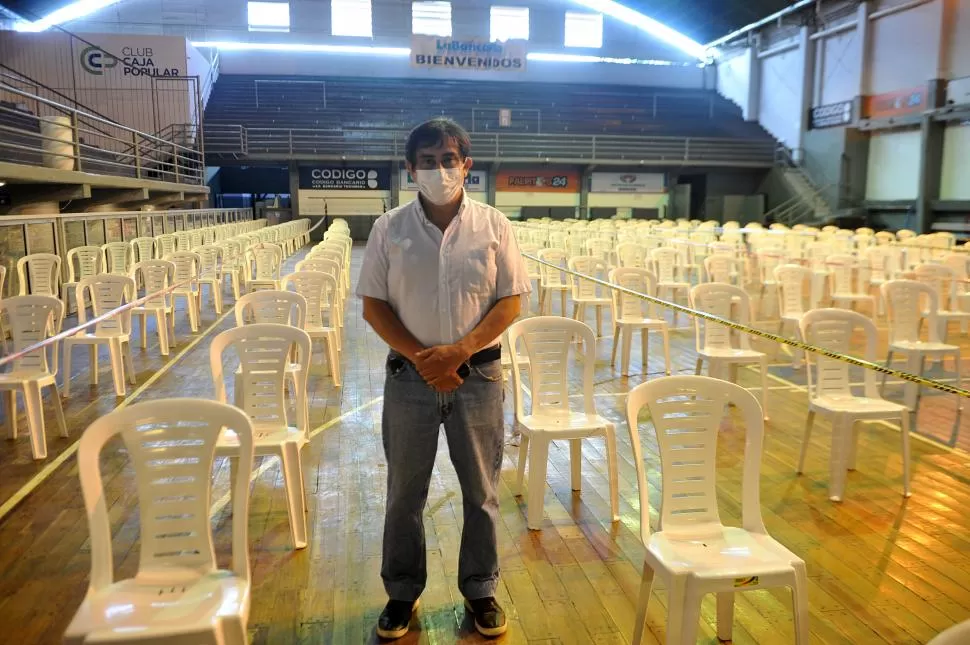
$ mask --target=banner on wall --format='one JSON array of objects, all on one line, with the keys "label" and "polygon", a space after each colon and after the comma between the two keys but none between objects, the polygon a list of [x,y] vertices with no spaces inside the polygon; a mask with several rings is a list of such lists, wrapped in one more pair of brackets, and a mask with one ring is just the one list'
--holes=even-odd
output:
[{"label": "banner on wall", "polygon": [[384,168],[321,166],[300,166],[299,171],[299,187],[303,189],[326,190],[390,190],[390,169]]},{"label": "banner on wall", "polygon": [[497,177],[496,192],[535,192],[558,193],[580,193],[580,174],[574,170],[550,170],[546,169],[536,170],[525,169],[523,170],[501,170]]},{"label": "banner on wall", "polygon": [[661,173],[618,173],[594,172],[591,176],[590,191],[596,193],[665,193],[665,175]]},{"label": "banner on wall", "polygon": [[843,102],[815,107],[810,110],[809,129],[820,129],[832,127],[837,127],[849,125],[853,122],[853,101],[843,101]]},{"label": "banner on wall", "polygon": [[901,116],[923,111],[928,109],[928,90],[926,86],[913,88],[865,97],[863,103],[864,107],[863,113],[866,118],[873,119]]},{"label": "banner on wall", "polygon": [[[488,183],[488,171],[472,170],[467,175],[464,183],[466,191],[471,192],[486,192]],[[418,191],[418,187],[410,175],[406,170],[401,170],[401,180],[402,190],[411,191]]]},{"label": "banner on wall", "polygon": [[461,39],[445,37],[414,35],[411,42],[410,57],[412,67],[427,68],[443,68],[485,71],[503,71],[520,72],[526,70],[527,41],[490,42],[483,39]]},{"label": "banner on wall", "polygon": [[137,37],[133,36],[85,35],[85,41],[72,39],[72,46],[75,56],[75,69],[80,79],[94,77],[113,78],[162,77],[180,77],[186,74],[186,55],[184,42],[177,39],[148,36]]}]

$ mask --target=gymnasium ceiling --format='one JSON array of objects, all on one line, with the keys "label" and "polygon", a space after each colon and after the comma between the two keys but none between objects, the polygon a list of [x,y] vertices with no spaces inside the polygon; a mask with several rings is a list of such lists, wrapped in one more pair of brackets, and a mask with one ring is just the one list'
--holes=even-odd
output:
[{"label": "gymnasium ceiling", "polygon": [[[626,4],[664,23],[702,43],[708,42],[793,4],[793,0],[620,0]],[[68,4],[67,0],[0,0],[0,4],[28,18],[36,18]]]}]

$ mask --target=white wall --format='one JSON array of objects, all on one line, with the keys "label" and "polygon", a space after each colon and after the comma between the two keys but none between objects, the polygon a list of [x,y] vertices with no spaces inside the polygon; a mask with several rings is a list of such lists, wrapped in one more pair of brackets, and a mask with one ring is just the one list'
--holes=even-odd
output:
[{"label": "white wall", "polygon": [[759,118],[761,125],[786,146],[793,148],[799,147],[802,120],[803,77],[804,54],[801,48],[797,47],[763,58],[759,61],[761,88],[759,99]]},{"label": "white wall", "polygon": [[908,200],[917,198],[919,177],[921,134],[919,130],[908,130],[874,134],[870,139],[866,193],[866,200]]},{"label": "white wall", "polygon": [[[874,95],[925,85],[930,79],[936,78],[940,64],[942,15],[944,0],[935,0],[915,8],[870,21],[871,37],[870,50],[868,58],[870,65],[867,94]],[[896,2],[874,6],[875,11],[888,4],[900,4]]]},{"label": "white wall", "polygon": [[970,200],[970,155],[970,125],[949,125],[945,132],[940,194],[940,200]]},{"label": "white wall", "polygon": [[733,52],[718,60],[717,65],[717,81],[716,88],[719,94],[733,102],[740,107],[745,118],[749,118],[750,110],[749,101],[751,58],[753,54],[752,48],[746,48]]},{"label": "white wall", "polygon": [[853,28],[819,40],[816,47],[816,74],[817,84],[813,106],[827,105],[855,99],[859,92],[862,61],[859,57],[859,29]]}]

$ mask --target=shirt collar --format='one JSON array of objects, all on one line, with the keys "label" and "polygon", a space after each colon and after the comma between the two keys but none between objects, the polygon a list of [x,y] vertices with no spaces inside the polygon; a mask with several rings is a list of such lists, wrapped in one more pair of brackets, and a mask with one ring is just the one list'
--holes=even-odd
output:
[{"label": "shirt collar", "polygon": [[[453,223],[462,221],[469,209],[470,201],[466,190],[462,186],[462,200],[457,214],[452,222]],[[436,228],[428,216],[423,207],[420,197],[413,199],[421,222],[426,226]]]}]

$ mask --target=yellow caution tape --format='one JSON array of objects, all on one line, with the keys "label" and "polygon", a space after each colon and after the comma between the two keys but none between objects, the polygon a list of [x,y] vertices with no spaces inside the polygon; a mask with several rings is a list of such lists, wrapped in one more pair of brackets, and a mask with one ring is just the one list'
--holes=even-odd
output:
[{"label": "yellow caution tape", "polygon": [[914,374],[898,370],[876,363],[848,355],[833,352],[827,349],[737,323],[702,311],[647,295],[622,286],[557,265],[527,254],[521,254],[526,258],[559,271],[644,300],[714,323],[719,324],[744,333],[804,351],[820,355],[920,385],[929,387],[965,398],[970,398],[970,390],[943,383]]}]

